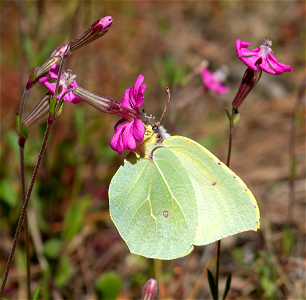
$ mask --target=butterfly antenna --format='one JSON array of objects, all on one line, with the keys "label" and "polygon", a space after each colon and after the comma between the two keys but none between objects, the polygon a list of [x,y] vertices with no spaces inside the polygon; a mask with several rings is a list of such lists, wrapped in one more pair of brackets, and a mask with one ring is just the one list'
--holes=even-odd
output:
[{"label": "butterfly antenna", "polygon": [[170,100],[170,90],[167,86],[166,90],[168,95],[167,97],[167,101],[162,115],[160,119],[159,123],[160,125],[164,117],[168,107]]}]

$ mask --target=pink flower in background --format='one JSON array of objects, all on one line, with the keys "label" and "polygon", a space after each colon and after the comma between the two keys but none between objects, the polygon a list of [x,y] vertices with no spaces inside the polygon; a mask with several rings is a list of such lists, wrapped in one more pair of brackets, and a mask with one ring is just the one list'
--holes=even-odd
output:
[{"label": "pink flower in background", "polygon": [[221,95],[227,93],[231,90],[223,84],[226,79],[227,75],[224,70],[220,69],[215,72],[210,72],[208,69],[204,68],[201,72],[202,79],[205,86],[216,93]]},{"label": "pink flower in background", "polygon": [[[60,80],[59,85],[61,88],[60,92],[57,97],[58,101],[60,99],[63,94],[63,93],[67,91],[67,89],[71,89],[78,86],[77,82],[74,80],[76,76],[77,75],[72,75],[70,70],[62,71],[62,75]],[[43,77],[39,79],[40,83],[44,84],[47,89],[53,94],[55,93],[56,83],[56,82],[51,83],[48,81],[50,77]],[[68,101],[75,104],[84,101],[76,97],[71,91],[64,96],[64,101]],[[56,64],[53,64],[49,70],[49,74],[51,78],[56,79],[58,78],[59,66],[56,66]]]},{"label": "pink flower in background", "polygon": [[268,39],[263,41],[262,45],[258,48],[251,51],[247,49],[250,43],[241,41],[239,38],[236,42],[236,47],[238,58],[246,64],[251,70],[257,71],[256,62],[259,68],[266,72],[270,74],[277,75],[281,74],[286,71],[292,71],[291,66],[283,64],[277,61],[276,57],[272,53],[271,45],[272,47],[272,41]]},{"label": "pink flower in background", "polygon": [[[111,140],[110,143],[111,148],[122,155],[123,147],[129,150],[134,150],[136,147],[136,142],[142,142],[144,137],[145,130],[144,125],[137,116],[131,121],[124,118],[120,119],[115,126],[115,134]],[[140,74],[137,79],[134,86],[126,90],[123,98],[119,104],[124,107],[134,110],[137,114],[140,114],[138,108],[143,104],[144,100],[143,93],[147,85],[141,83],[144,81],[144,76]]]}]

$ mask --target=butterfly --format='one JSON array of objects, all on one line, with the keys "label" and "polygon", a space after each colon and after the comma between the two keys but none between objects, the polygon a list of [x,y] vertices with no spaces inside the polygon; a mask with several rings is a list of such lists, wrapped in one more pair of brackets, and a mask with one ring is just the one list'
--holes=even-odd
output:
[{"label": "butterfly", "polygon": [[216,241],[228,236],[249,230],[257,231],[260,223],[259,208],[253,195],[241,179],[223,163],[203,146],[188,138],[180,136],[170,136],[158,122],[157,124],[147,125],[144,140],[135,151],[129,154],[112,179],[109,189],[109,201],[111,218],[132,253],[151,258],[170,260],[185,256],[191,252],[195,246],[205,245]]}]

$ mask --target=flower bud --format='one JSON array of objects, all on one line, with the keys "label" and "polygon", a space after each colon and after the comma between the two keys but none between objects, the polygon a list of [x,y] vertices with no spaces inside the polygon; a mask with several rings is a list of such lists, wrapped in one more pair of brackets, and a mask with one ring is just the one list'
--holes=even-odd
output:
[{"label": "flower bud", "polygon": [[62,44],[56,48],[45,63],[41,66],[36,68],[29,77],[26,87],[27,90],[31,89],[36,83],[38,79],[45,75],[53,64],[58,62],[62,57],[66,51],[68,46],[66,44]]},{"label": "flower bud", "polygon": [[141,300],[153,300],[157,299],[159,291],[158,284],[158,283],[155,279],[151,279],[145,284],[144,288],[143,286],[142,296]]},{"label": "flower bud", "polygon": [[94,22],[87,31],[83,33],[80,37],[74,40],[69,43],[69,51],[66,53],[65,58],[69,56],[72,52],[80,48],[89,43],[102,36],[107,32],[113,21],[112,17],[111,16],[107,16]]},{"label": "flower bud", "polygon": [[48,113],[49,109],[49,103],[51,95],[50,93],[49,93],[45,95],[35,107],[28,116],[24,119],[23,124],[27,126],[28,127],[34,124],[35,123]]},{"label": "flower bud", "polygon": [[257,83],[258,82],[260,78],[262,73],[262,69],[261,68],[257,68],[256,72],[250,68],[247,68],[242,79],[241,84],[237,93],[232,103],[232,107],[237,110],[245,99],[249,93]]}]

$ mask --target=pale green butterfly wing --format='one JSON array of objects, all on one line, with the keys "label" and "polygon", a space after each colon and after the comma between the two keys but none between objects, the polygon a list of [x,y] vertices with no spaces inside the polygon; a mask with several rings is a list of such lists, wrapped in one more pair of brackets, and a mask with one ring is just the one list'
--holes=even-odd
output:
[{"label": "pale green butterfly wing", "polygon": [[185,169],[180,161],[172,151],[166,148],[161,148],[154,151],[154,156],[152,160],[143,157],[137,158],[132,154],[130,154],[113,178],[111,182],[109,190],[110,208],[110,214],[120,234],[127,244],[132,253],[139,254],[148,257],[163,259],[172,259],[184,256],[193,250],[192,245],[195,237],[197,224],[197,206],[193,187],[189,177]]},{"label": "pale green butterfly wing", "polygon": [[228,168],[216,157],[206,149],[194,141],[184,137],[174,136],[169,139],[163,141],[163,145],[173,152],[174,155],[180,160],[187,172],[191,180],[195,192],[198,209],[198,224],[194,245],[202,245],[210,243],[220,239],[224,237],[248,230],[257,230],[259,227],[259,210],[255,198],[240,178]]}]

